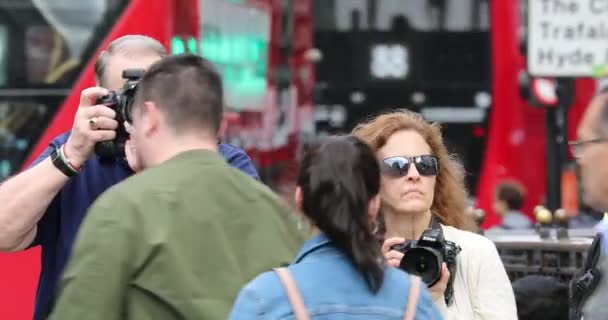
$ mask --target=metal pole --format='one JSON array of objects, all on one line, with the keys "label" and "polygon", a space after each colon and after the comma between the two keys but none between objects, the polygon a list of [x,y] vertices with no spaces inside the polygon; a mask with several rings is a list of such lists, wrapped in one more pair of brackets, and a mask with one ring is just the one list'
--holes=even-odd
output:
[{"label": "metal pole", "polygon": [[547,168],[546,186],[547,194],[547,207],[552,213],[561,206],[561,154],[558,140],[560,136],[558,121],[558,115],[560,106],[546,108],[546,146]]},{"label": "metal pole", "polygon": [[559,134],[557,143],[559,144],[560,162],[560,168],[565,169],[567,164],[566,162],[568,158],[568,135],[567,128],[568,130],[567,123],[568,123],[567,118],[568,113],[567,112],[567,107],[560,103],[558,107],[557,123]]},{"label": "metal pole", "polygon": [[569,78],[557,78],[557,91],[559,104],[558,105],[557,124],[559,137],[557,141],[559,145],[561,158],[560,157],[561,168],[565,168],[568,157],[568,111],[570,106],[574,102],[575,90],[575,84],[573,79]]},{"label": "metal pole", "polygon": [[[559,157],[559,167],[558,186],[557,191],[559,196],[558,199],[558,207],[562,207],[561,199],[562,191],[562,173],[567,169],[568,161],[568,111],[570,106],[574,102],[575,90],[575,83],[573,78],[557,78],[557,84],[558,104],[556,113],[556,124],[558,132],[557,140]],[[568,228],[569,223],[567,219],[565,221],[561,221],[562,227]],[[556,214],[554,210],[552,214]]]}]

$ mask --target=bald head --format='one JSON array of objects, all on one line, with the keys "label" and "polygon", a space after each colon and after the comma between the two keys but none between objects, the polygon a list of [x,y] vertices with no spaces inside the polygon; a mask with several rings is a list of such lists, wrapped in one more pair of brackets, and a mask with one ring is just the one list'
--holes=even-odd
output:
[{"label": "bald head", "polygon": [[591,101],[583,116],[578,128],[578,135],[580,139],[588,139],[595,138],[599,136],[605,136],[608,132],[608,93],[603,93],[603,94],[595,96]]},{"label": "bald head", "polygon": [[[116,55],[125,62],[123,63],[116,63],[122,66],[125,65],[127,69],[134,68],[142,68],[146,69],[152,63],[167,55],[167,51],[161,43],[150,37],[142,35],[126,35],[113,40],[107,48],[107,49],[101,52],[95,64],[95,72],[96,82],[101,86],[110,89],[117,89],[107,83],[116,81],[108,81],[107,72],[108,74],[112,60]],[[122,74],[123,69],[112,68],[112,73]]]}]

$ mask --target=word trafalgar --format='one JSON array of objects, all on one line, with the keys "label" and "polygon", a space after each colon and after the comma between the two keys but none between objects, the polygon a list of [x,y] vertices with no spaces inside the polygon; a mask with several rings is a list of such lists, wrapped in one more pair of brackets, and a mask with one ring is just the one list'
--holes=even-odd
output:
[{"label": "word trafalgar", "polygon": [[559,24],[555,24],[548,21],[544,21],[539,24],[541,25],[542,37],[545,40],[571,40],[575,41],[582,40],[608,40],[608,23],[602,21],[594,24],[590,24],[585,22],[580,22],[576,24],[567,25]]}]

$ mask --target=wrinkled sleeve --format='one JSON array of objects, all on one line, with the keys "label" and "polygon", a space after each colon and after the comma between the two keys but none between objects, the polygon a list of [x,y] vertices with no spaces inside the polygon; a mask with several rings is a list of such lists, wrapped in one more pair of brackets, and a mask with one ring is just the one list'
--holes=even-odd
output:
[{"label": "wrinkled sleeve", "polygon": [[69,136],[70,132],[66,132],[56,137],[52,140],[44,151],[39,155],[37,157],[28,167],[28,169],[35,166],[50,156],[54,149],[58,148],[66,142]]},{"label": "wrinkled sleeve", "polygon": [[476,285],[477,289],[472,298],[477,319],[486,320],[517,320],[517,310],[512,286],[497,250],[495,246],[491,241],[486,239],[480,246],[479,250],[480,258],[476,261],[480,262],[477,274],[466,276],[473,277],[477,277]]},{"label": "wrinkled sleeve", "polygon": [[75,243],[73,253],[61,280],[58,298],[50,318],[54,320],[69,320],[73,319],[102,320],[123,319],[122,312],[131,270],[130,259],[134,254],[135,232],[125,221],[129,221],[128,215],[132,214],[131,209],[125,201],[114,196],[116,192],[111,192],[106,194],[97,202],[90,209],[82,225]]},{"label": "wrinkled sleeve", "polygon": [[224,157],[228,164],[229,164],[233,167],[238,169],[257,180],[260,180],[260,178],[256,168],[252,160],[243,150],[228,144],[222,144],[220,151]]},{"label": "wrinkled sleeve", "polygon": [[52,142],[51,143],[29,166],[28,165],[28,169],[33,167],[37,165],[43,161],[50,156],[53,151],[57,146]]},{"label": "wrinkled sleeve", "polygon": [[242,289],[238,295],[235,303],[233,306],[230,316],[229,320],[246,320],[261,319],[262,313],[260,310],[261,299],[249,284]]}]

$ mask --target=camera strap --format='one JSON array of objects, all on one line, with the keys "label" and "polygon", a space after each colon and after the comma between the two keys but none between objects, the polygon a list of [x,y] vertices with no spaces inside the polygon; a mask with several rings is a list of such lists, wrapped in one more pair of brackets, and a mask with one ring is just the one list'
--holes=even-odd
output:
[{"label": "camera strap", "polygon": [[429,228],[432,229],[442,229],[440,224],[434,216],[432,216],[429,224]]},{"label": "camera strap", "polygon": [[[453,272],[451,272],[451,273],[447,283],[445,292],[444,293],[444,298],[447,306],[448,306],[452,303],[454,292],[453,282],[455,277],[456,268],[456,264],[454,261]],[[433,215],[429,224],[429,228],[432,229],[439,229],[443,230],[441,225]]]},{"label": "camera strap", "polygon": [[450,306],[453,300],[454,291],[453,284],[454,275],[452,274],[451,274],[447,284],[446,289],[444,293],[444,297],[446,304],[446,306]]}]

